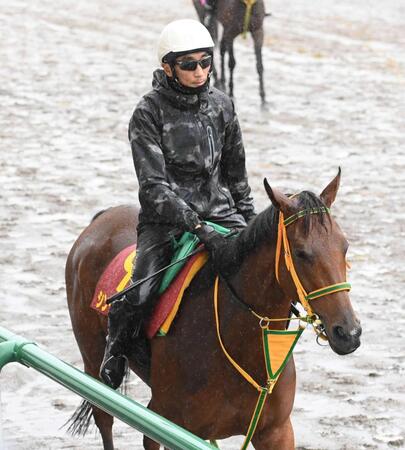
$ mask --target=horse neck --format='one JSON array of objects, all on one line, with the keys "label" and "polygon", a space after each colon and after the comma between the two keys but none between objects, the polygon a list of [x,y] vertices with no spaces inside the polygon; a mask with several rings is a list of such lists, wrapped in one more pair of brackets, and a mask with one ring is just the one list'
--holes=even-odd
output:
[{"label": "horse neck", "polygon": [[[271,318],[283,318],[288,316],[290,306],[288,300],[275,279],[274,270],[275,246],[266,244],[255,250],[245,259],[237,273],[229,280],[238,297],[248,304],[257,314]],[[218,308],[220,320],[220,332],[225,346],[232,356],[258,383],[266,380],[266,372],[263,357],[263,348],[261,343],[262,335],[259,319],[244,308],[240,307],[239,303],[232,299],[232,295],[222,282],[219,292]],[[286,320],[270,324],[272,329],[286,329]]]},{"label": "horse neck", "polygon": [[[246,257],[238,272],[233,278],[232,283],[242,299],[259,315],[274,318],[279,318],[288,317],[290,306],[290,300],[281,288],[275,277],[275,262],[276,242],[270,244],[268,243],[263,244]],[[283,328],[285,322],[275,322],[275,328]]]}]

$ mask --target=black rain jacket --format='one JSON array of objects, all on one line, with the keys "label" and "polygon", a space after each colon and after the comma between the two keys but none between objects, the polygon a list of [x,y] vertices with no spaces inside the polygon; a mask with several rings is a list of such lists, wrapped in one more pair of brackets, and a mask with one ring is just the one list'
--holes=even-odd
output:
[{"label": "black rain jacket", "polygon": [[129,124],[129,136],[135,168],[139,184],[139,197],[141,208],[139,219],[141,225],[150,224],[163,224],[190,231],[202,220],[208,220],[230,226],[244,226],[255,214],[245,167],[245,155],[240,128],[231,99],[225,94],[215,88],[208,88],[198,94],[185,94],[173,88],[163,70],[159,69],[154,72],[153,89],[143,97],[135,109]]}]

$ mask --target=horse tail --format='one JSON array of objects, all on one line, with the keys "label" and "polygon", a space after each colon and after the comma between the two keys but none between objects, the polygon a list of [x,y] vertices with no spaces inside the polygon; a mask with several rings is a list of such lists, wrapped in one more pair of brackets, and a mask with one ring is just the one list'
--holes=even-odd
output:
[{"label": "horse tail", "polygon": [[98,217],[108,210],[109,209],[111,208],[106,208],[108,209],[104,209],[96,213],[91,220],[91,223]]},{"label": "horse tail", "polygon": [[64,427],[69,424],[67,432],[73,436],[85,436],[92,422],[93,412],[91,403],[86,400],[82,400],[81,404],[79,406],[72,415],[62,427]]}]

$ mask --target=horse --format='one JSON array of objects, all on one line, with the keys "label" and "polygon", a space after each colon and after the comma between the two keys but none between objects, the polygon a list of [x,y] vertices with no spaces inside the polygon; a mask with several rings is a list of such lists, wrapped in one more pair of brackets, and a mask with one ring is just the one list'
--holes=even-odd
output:
[{"label": "horse", "polygon": [[[266,372],[260,340],[263,321],[276,319],[271,326],[277,330],[285,330],[291,321],[291,300],[303,301],[296,280],[308,291],[322,289],[324,297],[308,294],[312,316],[318,318],[319,334],[327,339],[332,350],[340,355],[350,354],[360,346],[361,325],[351,306],[346,280],[346,262],[347,240],[329,209],[334,201],[340,184],[340,171],[318,196],[306,190],[291,197],[274,188],[265,179],[265,188],[271,204],[256,216],[241,232],[227,240],[221,258],[230,262],[224,282],[223,274],[215,284],[217,262],[208,260],[187,289],[178,314],[168,335],[151,339],[149,365],[141,366],[136,359],[136,355],[129,356],[129,366],[151,389],[152,395],[148,408],[206,440],[219,440],[246,433],[256,401],[257,392],[229,361],[221,347],[255,380],[266,381]],[[98,279],[113,257],[136,240],[137,207],[121,205],[106,210],[95,218],[79,236],[68,255],[66,266],[66,284],[68,305],[74,333],[83,358],[85,372],[98,379],[106,341],[107,320],[89,307]],[[256,450],[294,449],[294,435],[290,417],[294,401],[296,376],[293,356],[290,356],[265,404],[251,442]],[[78,422],[92,413],[102,437],[104,450],[113,450],[112,417],[94,406],[82,404],[82,408],[76,416]],[[145,435],[143,443],[146,450],[158,450],[161,446]],[[217,311],[220,322],[217,326],[212,302],[215,288],[218,302]],[[294,266],[295,276],[286,258],[289,253]],[[281,233],[288,242],[279,242]],[[329,286],[342,286],[342,290]],[[82,411],[87,407],[87,416]]]},{"label": "horse", "polygon": [[[225,54],[228,53],[229,57],[228,65],[230,73],[229,80],[229,95],[233,98],[233,73],[236,63],[233,46],[234,39],[240,34],[249,31],[253,37],[256,60],[256,66],[259,77],[259,89],[262,105],[266,103],[263,75],[262,49],[264,36],[263,25],[264,18],[268,15],[265,11],[264,0],[259,0],[255,1],[249,0],[217,0],[214,11],[214,15],[215,19],[208,28],[215,42],[218,42],[218,21],[223,27],[223,31],[220,42],[221,68],[221,77],[218,86],[224,89],[226,85],[225,68]],[[205,10],[201,0],[192,0],[200,21],[204,24]],[[216,80],[218,79],[216,71],[214,69],[214,76]],[[253,3],[251,11],[247,5]]]}]

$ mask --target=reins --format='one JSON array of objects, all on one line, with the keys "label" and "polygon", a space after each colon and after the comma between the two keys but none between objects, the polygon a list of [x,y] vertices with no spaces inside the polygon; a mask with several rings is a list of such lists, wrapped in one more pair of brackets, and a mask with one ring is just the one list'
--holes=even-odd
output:
[{"label": "reins", "polygon": [[[218,310],[218,298],[219,276],[216,277],[214,288],[214,310],[217,335],[220,346],[226,357],[243,378],[260,393],[241,450],[245,450],[252,438],[264,407],[267,396],[271,394],[280,374],[285,366],[300,336],[305,328],[300,324],[296,331],[271,330],[269,327],[272,322],[298,320],[312,325],[317,335],[317,339],[328,339],[323,329],[322,323],[311,307],[309,301],[321,297],[342,291],[351,289],[351,285],[346,281],[330,285],[307,293],[299,278],[295,268],[291,253],[286,227],[300,218],[310,214],[330,213],[329,209],[325,207],[314,208],[302,210],[284,220],[283,212],[279,213],[278,229],[275,260],[275,273],[276,279],[279,284],[279,269],[282,248],[284,248],[284,259],[286,267],[291,276],[297,291],[299,300],[306,312],[306,316],[279,318],[271,318],[257,314],[252,308],[237,296],[232,287],[225,279],[226,285],[236,299],[259,320],[259,325],[262,332],[262,339],[267,379],[264,387],[255,381],[252,376],[235,361],[226,349],[222,340],[220,330],[220,322]],[[282,355],[277,355],[275,366],[278,370],[273,370],[273,364],[271,354],[270,342],[276,343],[280,341],[284,338]]]},{"label": "reins", "polygon": [[[202,252],[206,250],[204,246],[199,246],[194,250],[183,257],[174,261],[158,270],[150,274],[145,277],[134,282],[125,288],[116,293],[111,296],[106,300],[106,304],[109,305],[117,300],[122,299],[124,295],[131,291],[136,287],[144,283],[154,277],[160,274],[170,268],[175,266],[197,254]],[[225,240],[234,236],[239,233],[237,230],[234,230],[224,235]]]}]

